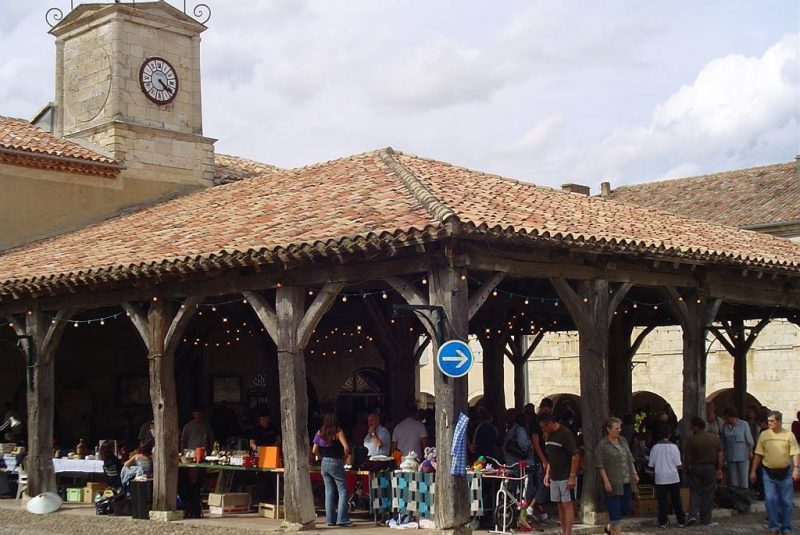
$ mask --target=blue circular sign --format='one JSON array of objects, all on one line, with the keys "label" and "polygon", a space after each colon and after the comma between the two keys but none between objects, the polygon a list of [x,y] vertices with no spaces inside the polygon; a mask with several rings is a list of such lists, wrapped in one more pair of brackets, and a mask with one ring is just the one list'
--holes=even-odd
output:
[{"label": "blue circular sign", "polygon": [[467,374],[470,370],[474,362],[474,357],[469,345],[465,342],[458,340],[451,340],[444,343],[439,349],[437,353],[437,364],[441,372],[450,377],[458,378]]}]

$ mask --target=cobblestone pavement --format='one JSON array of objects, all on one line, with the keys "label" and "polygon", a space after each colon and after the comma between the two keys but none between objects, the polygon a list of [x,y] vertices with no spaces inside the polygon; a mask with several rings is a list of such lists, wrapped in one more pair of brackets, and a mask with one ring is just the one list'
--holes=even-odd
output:
[{"label": "cobblestone pavement", "polygon": [[[96,516],[87,510],[64,509],[50,515],[33,515],[19,508],[12,508],[3,503],[0,507],[0,535],[119,535],[134,534],[157,535],[247,535],[270,533],[277,535],[287,535],[278,521],[271,521],[253,516],[238,518],[187,520],[169,523],[135,520],[128,517],[114,517]],[[767,526],[763,512],[742,515],[722,516],[714,519],[720,523],[716,527],[694,526],[681,529],[674,525],[667,529],[658,528],[654,519],[626,519],[623,531],[627,534],[674,533],[678,535],[705,534],[733,534],[750,535],[767,533]],[[389,528],[378,527],[365,518],[358,521],[355,528],[328,528],[323,525],[314,531],[304,532],[316,535],[330,535],[334,532],[344,535],[389,535]],[[604,533],[601,526],[575,526],[573,533],[577,535]],[[794,532],[800,533],[800,512],[796,508],[793,525]],[[549,526],[543,533],[554,534],[560,533],[558,526]],[[482,530],[475,533],[481,535],[489,533]]]}]

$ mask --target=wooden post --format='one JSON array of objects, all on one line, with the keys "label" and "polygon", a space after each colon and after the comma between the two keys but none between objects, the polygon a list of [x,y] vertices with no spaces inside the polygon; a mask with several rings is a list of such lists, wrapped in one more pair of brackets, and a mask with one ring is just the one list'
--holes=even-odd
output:
[{"label": "wooden post", "polygon": [[395,422],[399,422],[405,415],[406,408],[415,401],[415,373],[419,358],[429,343],[429,339],[418,345],[419,335],[415,333],[410,333],[408,328],[412,326],[409,315],[402,315],[395,320],[394,329],[392,327],[386,310],[374,298],[366,298],[365,307],[375,334],[375,342],[384,360],[388,386],[390,416]]},{"label": "wooden post", "polygon": [[721,322],[723,328],[711,327],[711,331],[734,359],[734,375],[733,379],[734,389],[734,406],[737,410],[740,418],[745,418],[747,406],[747,355],[759,333],[769,323],[770,318],[762,318],[757,325],[747,330],[742,319],[739,318],[734,320]]},{"label": "wooden post", "polygon": [[702,294],[681,296],[675,288],[667,287],[664,291],[667,298],[667,304],[681,325],[683,333],[683,401],[682,406],[683,412],[681,420],[680,433],[685,436],[690,432],[690,420],[694,417],[701,417],[705,415],[705,372],[707,355],[706,350],[706,330],[714,320],[722,301],[718,299],[708,299]]},{"label": "wooden post", "polygon": [[[416,313],[427,320],[422,322],[433,340],[433,355],[438,352],[440,342],[436,337],[441,334],[444,340],[459,339],[467,342],[469,332],[468,321],[479,310],[494,288],[505,276],[501,273],[493,273],[470,299],[468,295],[467,273],[465,269],[452,267],[446,259],[438,258],[432,263],[429,275],[430,284],[427,298],[411,284],[398,277],[391,276],[384,279],[411,305],[441,306],[444,312],[444,333],[437,333],[435,327],[436,313],[420,311]],[[436,505],[435,520],[437,529],[467,534],[472,530],[467,526],[470,516],[466,477],[452,476],[449,469],[452,465],[451,444],[459,413],[467,414],[468,396],[466,377],[455,379],[447,377],[438,370],[433,371],[436,403],[436,436],[437,452]]]},{"label": "wooden post", "polygon": [[616,315],[612,321],[610,330],[608,360],[609,406],[618,418],[632,413],[632,360],[647,335],[654,330],[655,326],[647,326],[638,334],[632,343],[632,334],[636,323],[631,316]]},{"label": "wooden post", "polygon": [[579,354],[582,434],[585,447],[583,489],[581,503],[582,518],[584,523],[596,523],[595,513],[600,499],[599,479],[594,468],[594,448],[604,434],[603,424],[607,416],[608,406],[608,385],[607,358],[609,331],[614,312],[631,287],[632,283],[624,283],[613,289],[608,281],[600,279],[579,282],[576,292],[565,279],[551,278],[551,283],[564,303],[572,318],[579,333]]},{"label": "wooden post", "polygon": [[485,409],[492,415],[494,425],[500,429],[504,421],[506,408],[504,382],[504,340],[500,337],[491,336],[488,339],[479,335],[479,340],[483,349],[483,377],[484,393],[483,397]]},{"label": "wooden post", "polygon": [[[437,529],[460,533],[471,533],[471,529],[467,526],[470,520],[470,502],[468,493],[466,476],[454,476],[450,474],[452,463],[451,447],[455,428],[460,413],[467,414],[468,396],[467,377],[450,378],[436,369],[434,373],[434,382],[436,402],[436,431],[437,459],[435,517]],[[442,306],[444,313],[444,326],[443,341],[455,339],[468,341],[468,289],[465,270],[455,268],[444,263],[437,263],[432,266],[430,273],[429,301],[432,306]],[[439,341],[434,339],[433,350],[435,355],[439,348]]]},{"label": "wooden post", "polygon": [[525,366],[530,357],[541,342],[544,336],[544,331],[539,331],[532,337],[527,337],[527,347],[525,346],[526,338],[524,335],[516,335],[509,337],[507,345],[504,352],[514,366],[514,390],[515,408],[522,409],[527,402]]},{"label": "wooden post", "polygon": [[320,320],[329,309],[343,287],[343,283],[328,283],[323,287],[305,312],[305,288],[297,286],[279,286],[276,291],[276,306],[274,310],[261,294],[251,291],[243,293],[277,346],[281,405],[282,442],[285,465],[285,489],[284,493],[286,521],[293,524],[299,529],[313,529],[316,519],[308,467],[309,447],[307,432],[308,420],[308,404],[304,350]]},{"label": "wooden post", "polygon": [[30,368],[27,373],[32,373],[32,388],[28,388],[27,394],[28,442],[28,455],[25,463],[28,473],[27,495],[34,496],[46,492],[57,492],[56,479],[52,461],[53,457],[54,391],[54,356],[68,320],[74,312],[66,310],[59,310],[51,321],[46,317],[38,306],[34,306],[26,316],[17,318],[9,317],[9,321],[18,337],[22,337],[23,346],[28,353]]},{"label": "wooden post", "polygon": [[203,297],[188,297],[176,312],[168,299],[156,297],[150,303],[146,313],[132,303],[122,304],[145,345],[147,351],[151,407],[153,412],[155,445],[153,456],[153,498],[151,518],[161,520],[175,520],[182,517],[176,510],[178,471],[179,436],[175,376],[175,355],[183,335]]}]

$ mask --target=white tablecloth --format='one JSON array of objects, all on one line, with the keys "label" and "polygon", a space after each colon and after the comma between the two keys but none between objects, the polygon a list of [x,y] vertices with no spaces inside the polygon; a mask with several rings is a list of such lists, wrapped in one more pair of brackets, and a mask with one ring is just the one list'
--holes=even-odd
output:
[{"label": "white tablecloth", "polygon": [[99,460],[89,460],[54,458],[53,462],[55,473],[64,472],[103,473],[103,461]]}]

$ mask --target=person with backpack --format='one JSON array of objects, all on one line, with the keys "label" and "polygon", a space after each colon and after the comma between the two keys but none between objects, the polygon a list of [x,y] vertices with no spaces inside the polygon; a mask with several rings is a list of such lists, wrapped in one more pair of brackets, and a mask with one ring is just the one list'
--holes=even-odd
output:
[{"label": "person with backpack", "polygon": [[507,420],[511,423],[503,439],[503,450],[507,466],[524,462],[526,468],[520,470],[520,476],[526,476],[524,488],[524,498],[526,505],[531,502],[537,487],[534,483],[536,466],[536,460],[530,437],[528,433],[528,419],[525,414],[514,409],[510,409],[507,413]]}]

